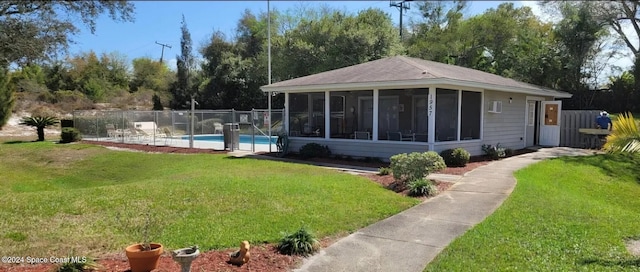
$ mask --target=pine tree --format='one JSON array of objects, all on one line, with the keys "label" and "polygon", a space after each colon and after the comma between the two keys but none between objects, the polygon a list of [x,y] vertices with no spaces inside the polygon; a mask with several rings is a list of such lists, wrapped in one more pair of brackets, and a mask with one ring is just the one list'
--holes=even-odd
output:
[{"label": "pine tree", "polygon": [[194,58],[192,52],[192,41],[190,33],[187,27],[186,20],[183,14],[182,18],[181,29],[182,36],[181,37],[181,55],[177,55],[177,81],[173,84],[172,89],[173,99],[171,105],[172,109],[182,109],[186,108],[193,94],[193,85],[191,81],[191,74],[194,63]]}]

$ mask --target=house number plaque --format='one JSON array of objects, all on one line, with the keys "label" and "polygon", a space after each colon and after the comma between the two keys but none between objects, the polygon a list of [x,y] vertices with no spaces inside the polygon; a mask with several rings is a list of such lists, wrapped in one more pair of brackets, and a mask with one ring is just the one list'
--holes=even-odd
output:
[{"label": "house number plaque", "polygon": [[428,116],[431,116],[433,112],[434,102],[433,95],[430,94],[429,96],[428,103]]}]

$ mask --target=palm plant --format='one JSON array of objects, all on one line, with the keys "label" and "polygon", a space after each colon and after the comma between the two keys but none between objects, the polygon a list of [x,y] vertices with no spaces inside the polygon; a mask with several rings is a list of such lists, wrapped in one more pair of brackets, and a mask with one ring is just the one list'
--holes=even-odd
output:
[{"label": "palm plant", "polygon": [[631,113],[627,112],[620,115],[613,123],[613,129],[607,138],[604,147],[606,151],[611,153],[616,152],[640,152],[640,131],[639,129],[640,125],[636,122]]},{"label": "palm plant", "polygon": [[45,116],[37,116],[33,117],[25,117],[21,120],[20,124],[23,125],[32,126],[37,128],[37,132],[38,140],[36,141],[44,141],[45,139],[44,132],[44,128],[48,127],[49,126],[57,124],[59,122],[55,117]]}]

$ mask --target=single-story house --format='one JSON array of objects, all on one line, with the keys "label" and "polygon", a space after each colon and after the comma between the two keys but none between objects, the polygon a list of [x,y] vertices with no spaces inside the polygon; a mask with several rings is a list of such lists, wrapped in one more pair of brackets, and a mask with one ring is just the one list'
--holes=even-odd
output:
[{"label": "single-story house", "polygon": [[386,159],[395,154],[408,152],[432,150],[437,152],[461,146],[473,155],[482,155],[482,145],[500,145],[506,148],[519,149],[532,146],[559,146],[561,101],[556,98],[570,98],[571,94],[525,83],[477,70],[404,56],[395,56],[262,86],[262,90],[271,94],[275,92],[285,94],[284,129],[289,136],[289,150],[296,151],[306,143],[316,143],[329,146],[332,153],[357,157],[375,157]]}]

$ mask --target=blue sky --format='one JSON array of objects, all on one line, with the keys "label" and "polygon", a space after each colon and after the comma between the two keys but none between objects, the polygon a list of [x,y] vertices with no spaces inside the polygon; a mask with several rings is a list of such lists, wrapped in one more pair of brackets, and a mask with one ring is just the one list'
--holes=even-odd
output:
[{"label": "blue sky", "polygon": [[[175,58],[180,52],[179,44],[180,40],[180,21],[184,13],[195,47],[199,48],[214,31],[222,31],[229,37],[233,37],[238,20],[246,8],[256,14],[267,11],[267,1],[132,1],[136,7],[135,23],[114,22],[104,15],[98,20],[95,34],[91,34],[86,28],[82,28],[82,32],[74,37],[75,44],[70,47],[70,53],[74,55],[81,52],[92,50],[98,54],[116,52],[126,55],[130,60],[139,57],[149,57],[159,59],[162,47],[154,42],[169,44],[173,48],[165,48],[164,59],[171,65],[175,63]],[[389,6],[389,1],[270,1],[271,8],[281,11],[297,8],[301,6],[314,7],[324,4],[338,9],[354,12],[372,7],[380,9],[390,14],[397,26],[399,19],[399,12],[397,8]],[[466,14],[471,15],[480,13],[489,8],[494,8],[504,1],[471,1]],[[415,13],[416,8],[409,10],[408,15]],[[516,6],[520,6],[520,1],[515,1]],[[405,24],[408,17],[405,15]]]},{"label": "blue sky", "polygon": [[[131,1],[136,7],[135,22],[122,23],[113,21],[106,16],[101,16],[97,23],[96,31],[93,35],[85,28],[73,39],[77,42],[69,48],[72,55],[92,50],[98,54],[116,52],[124,55],[130,60],[140,57],[160,58],[162,47],[154,42],[169,44],[173,48],[165,48],[164,59],[171,69],[175,69],[176,57],[180,52],[179,44],[180,40],[180,24],[183,13],[190,31],[195,49],[199,49],[201,46],[214,31],[222,31],[230,38],[234,36],[237,23],[246,8],[256,14],[267,11],[267,0],[261,1]],[[399,12],[397,8],[389,6],[389,1],[385,0],[378,1],[270,1],[270,8],[284,11],[301,7],[316,7],[324,5],[354,13],[367,8],[378,8],[388,13],[397,26],[399,21]],[[547,21],[554,19],[542,13],[537,1],[469,1],[469,5],[465,13],[466,17],[479,14],[490,8],[496,8],[501,2],[513,2],[516,7],[529,6],[536,15]],[[631,58],[626,51],[627,56],[607,62],[623,67],[632,66]],[[405,22],[411,17],[420,18],[414,6],[405,17]],[[605,79],[610,72],[599,75]],[[629,26],[628,31],[633,31]]]}]

